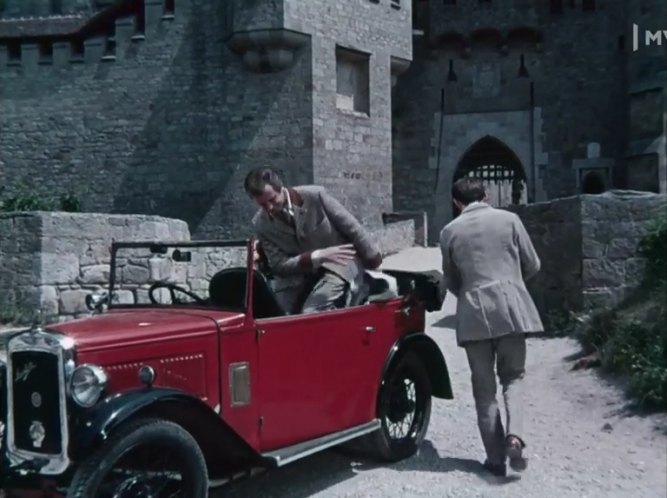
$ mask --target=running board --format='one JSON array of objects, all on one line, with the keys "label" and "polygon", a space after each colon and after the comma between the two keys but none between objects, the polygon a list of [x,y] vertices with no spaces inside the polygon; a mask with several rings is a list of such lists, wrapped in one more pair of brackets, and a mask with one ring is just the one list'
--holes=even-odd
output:
[{"label": "running board", "polygon": [[381,423],[379,419],[374,419],[373,421],[338,432],[326,435],[319,438],[269,452],[261,455],[267,464],[273,467],[281,467],[301,458],[308,456],[331,447],[375,431],[381,427]]}]

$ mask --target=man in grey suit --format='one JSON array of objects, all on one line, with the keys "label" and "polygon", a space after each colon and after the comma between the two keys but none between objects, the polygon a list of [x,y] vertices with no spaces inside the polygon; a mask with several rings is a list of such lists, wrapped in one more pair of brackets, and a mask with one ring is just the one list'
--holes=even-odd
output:
[{"label": "man in grey suit", "polygon": [[[286,187],[276,173],[268,168],[259,168],[252,171],[245,177],[244,188],[248,194],[261,208],[253,218],[253,225],[272,272],[276,278],[275,291],[284,308],[293,313],[307,313],[343,307],[363,284],[364,269],[374,269],[380,266],[382,258],[379,248],[355,217],[322,187],[308,186]],[[309,290],[308,294],[299,310],[304,292]]]},{"label": "man in grey suit", "polygon": [[[526,353],[526,334],[543,330],[542,321],[524,282],[537,274],[540,268],[540,261],[522,222],[516,214],[486,204],[486,193],[482,181],[471,178],[463,178],[454,183],[452,190],[453,201],[461,214],[445,227],[439,236],[443,260],[444,286],[457,297],[456,330],[458,345],[465,348],[471,372],[472,385],[479,427],[487,458],[483,466],[494,475],[506,476],[506,460],[508,456],[511,469],[523,471],[527,464],[521,452],[525,446],[522,421],[523,387]],[[496,376],[494,365],[502,387],[506,409],[506,429],[503,426],[496,396]]]}]

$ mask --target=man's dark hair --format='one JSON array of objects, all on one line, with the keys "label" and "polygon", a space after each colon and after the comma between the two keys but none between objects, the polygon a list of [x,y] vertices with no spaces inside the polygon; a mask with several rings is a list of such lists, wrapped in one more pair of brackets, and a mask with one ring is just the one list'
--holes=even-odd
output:
[{"label": "man's dark hair", "polygon": [[484,199],[486,195],[486,190],[482,181],[478,178],[464,177],[454,182],[452,189],[452,197],[463,205],[467,205],[473,202],[485,200]]},{"label": "man's dark hair", "polygon": [[244,182],[245,192],[252,196],[261,195],[264,191],[266,185],[270,185],[276,192],[280,192],[283,187],[283,182],[275,171],[269,168],[264,167],[251,170],[247,175]]}]

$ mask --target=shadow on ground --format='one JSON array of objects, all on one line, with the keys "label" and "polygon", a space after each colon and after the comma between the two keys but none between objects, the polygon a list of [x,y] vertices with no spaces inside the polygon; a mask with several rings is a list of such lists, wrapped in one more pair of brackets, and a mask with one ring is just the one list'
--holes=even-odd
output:
[{"label": "shadow on ground", "polygon": [[473,474],[491,485],[505,485],[521,478],[515,474],[504,478],[496,477],[484,471],[481,462],[472,459],[441,456],[431,442],[427,440],[422,445],[418,454],[413,457],[394,464],[384,464],[369,460],[351,450],[334,449],[320,453],[282,468],[268,471],[257,476],[231,483],[211,491],[211,498],[238,498],[250,496],[257,498],[266,498],[276,496],[290,496],[290,498],[305,498],[324,491],[336,485],[368,472],[384,467],[399,472],[413,472],[417,471],[446,473],[453,472],[461,472]]},{"label": "shadow on ground", "polygon": [[431,325],[432,327],[441,328],[445,328],[454,329],[456,324],[456,315],[446,315]]}]

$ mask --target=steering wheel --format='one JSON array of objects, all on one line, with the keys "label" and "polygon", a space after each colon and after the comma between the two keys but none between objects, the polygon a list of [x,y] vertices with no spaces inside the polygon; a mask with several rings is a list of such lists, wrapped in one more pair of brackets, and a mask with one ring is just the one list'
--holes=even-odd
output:
[{"label": "steering wheel", "polygon": [[170,293],[172,304],[184,304],[175,296],[175,290],[188,296],[194,300],[199,304],[206,304],[206,301],[192,292],[178,285],[166,282],[156,282],[150,286],[148,293],[151,303],[155,304],[159,304],[154,295],[154,291],[161,288],[168,288]]}]

